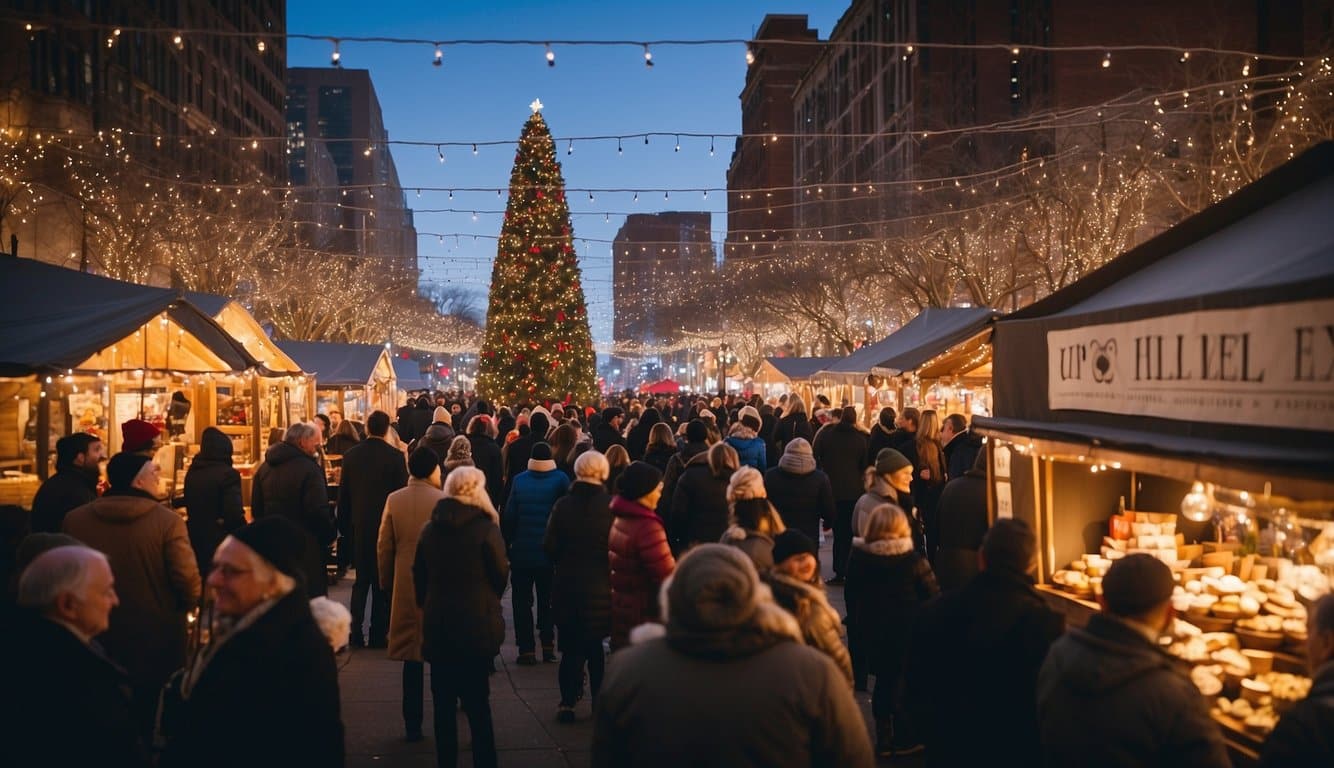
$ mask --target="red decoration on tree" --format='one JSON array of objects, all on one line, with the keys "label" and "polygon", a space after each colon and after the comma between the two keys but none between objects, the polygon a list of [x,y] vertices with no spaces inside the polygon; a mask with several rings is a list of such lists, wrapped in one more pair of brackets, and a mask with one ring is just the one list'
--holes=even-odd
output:
[{"label": "red decoration on tree", "polygon": [[536,245],[532,245],[534,246],[530,246],[529,251],[532,254],[539,254],[541,251],[540,247]]},{"label": "red decoration on tree", "polygon": [[566,319],[566,313],[562,310],[558,310],[556,314],[556,320],[559,322],[564,322]]},{"label": "red decoration on tree", "polygon": [[545,197],[544,193],[540,190],[536,190],[536,198],[539,199],[544,199]]}]

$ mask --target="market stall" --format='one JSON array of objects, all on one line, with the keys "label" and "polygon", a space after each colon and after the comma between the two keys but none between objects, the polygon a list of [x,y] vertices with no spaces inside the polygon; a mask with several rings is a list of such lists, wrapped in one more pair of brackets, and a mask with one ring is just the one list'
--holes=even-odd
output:
[{"label": "market stall", "polygon": [[671,379],[663,379],[656,382],[648,383],[640,386],[639,392],[649,394],[675,394],[679,393],[681,388],[679,383]]},{"label": "market stall", "polygon": [[942,416],[955,412],[973,415],[991,414],[992,402],[990,375],[991,348],[988,342],[992,323],[999,313],[989,308],[960,308],[927,308],[897,331],[882,339],[833,362],[821,371],[821,375],[853,387],[854,400],[861,408],[864,421],[870,421],[879,408],[889,406],[899,410],[908,407],[936,409]]},{"label": "market stall", "polygon": [[1327,142],[1061,291],[995,323],[996,416],[973,422],[989,439],[989,505],[993,515],[1027,519],[1038,530],[1043,594],[1077,626],[1095,609],[1103,572],[1126,553],[1146,552],[1169,563],[1180,581],[1173,603],[1181,617],[1169,647],[1212,703],[1239,766],[1252,762],[1277,717],[1309,685],[1300,656],[1307,606],[1330,588],[1334,567],[1334,216],[1334,146]]},{"label": "market stall", "polygon": [[29,502],[36,483],[51,472],[52,449],[57,438],[78,430],[101,435],[111,454],[121,449],[119,423],[139,417],[162,426],[167,442],[158,460],[168,472],[183,458],[189,417],[179,403],[194,384],[209,376],[266,369],[204,312],[172,290],[137,285],[69,270],[36,261],[0,258],[0,278],[8,294],[0,309],[0,403],[0,467],[7,473],[4,482],[26,490],[2,493],[5,501]]},{"label": "market stall", "polygon": [[302,371],[299,365],[273,342],[255,318],[238,301],[212,294],[188,292],[185,299],[211,317],[265,367],[267,375],[257,370],[244,374],[211,376],[199,381],[192,399],[196,416],[191,423],[191,441],[197,443],[205,427],[214,426],[229,436],[234,443],[234,460],[244,475],[260,461],[272,434],[280,433],[293,422],[309,419],[314,409],[313,378]]},{"label": "market stall", "polygon": [[379,345],[324,342],[284,341],[279,345],[303,370],[312,374],[316,381],[316,412],[325,413],[331,408],[340,410],[344,418],[356,423],[364,423],[366,417],[376,409],[395,414],[397,381],[394,366],[386,348]]},{"label": "market stall", "polygon": [[391,358],[396,378],[397,389],[400,394],[431,392],[433,387],[421,371],[420,366],[415,360],[398,357]]},{"label": "market stall", "polygon": [[755,390],[765,398],[776,397],[786,394],[798,394],[808,404],[814,401],[815,394],[825,394],[834,402],[840,402],[850,395],[851,388],[839,389],[839,385],[830,383],[819,375],[822,370],[843,358],[835,357],[765,357],[751,379]]}]

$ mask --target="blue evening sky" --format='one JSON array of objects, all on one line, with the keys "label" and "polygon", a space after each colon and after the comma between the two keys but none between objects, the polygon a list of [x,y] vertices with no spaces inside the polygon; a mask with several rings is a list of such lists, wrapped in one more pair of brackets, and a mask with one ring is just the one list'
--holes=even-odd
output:
[{"label": "blue evening sky", "polygon": [[[657,47],[653,50],[654,68],[645,68],[641,47],[555,46],[556,67],[547,67],[542,46],[445,46],[443,67],[432,67],[433,47],[426,45],[342,43],[343,67],[369,69],[391,139],[436,141],[516,140],[537,97],[555,137],[666,131],[735,133],[740,127],[739,94],[746,76],[743,45]],[[824,39],[848,5],[847,0],[684,0],[676,2],[543,2],[516,0],[486,3],[325,0],[289,0],[289,33],[436,39],[743,39],[751,37],[766,13],[806,14]],[[434,147],[391,149],[419,231],[419,254],[424,280],[460,284],[475,290],[483,307],[502,216],[471,211],[503,211],[505,201],[492,191],[481,193],[414,192],[415,187],[485,187],[506,193],[515,146],[482,147],[475,157],[468,148],[445,149],[446,163],[440,164]],[[557,152],[568,187],[724,188],[733,141],[719,138],[711,158],[708,139],[682,139],[679,154],[671,137],[624,142],[624,153],[618,157],[615,141],[575,143],[573,155],[561,141]],[[712,211],[715,243],[725,235],[724,194],[641,194],[636,203],[628,193],[569,194],[575,238],[610,241],[628,212],[689,210]],[[595,339],[611,341],[611,254],[609,242],[577,242]],[[331,47],[327,42],[291,40],[288,66],[329,66]],[[425,213],[427,209],[455,208],[461,213]]]}]

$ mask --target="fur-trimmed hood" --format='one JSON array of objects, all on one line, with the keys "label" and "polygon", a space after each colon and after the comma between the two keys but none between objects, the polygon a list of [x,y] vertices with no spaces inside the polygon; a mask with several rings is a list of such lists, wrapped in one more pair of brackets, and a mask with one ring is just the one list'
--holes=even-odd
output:
[{"label": "fur-trimmed hood", "polygon": [[743,440],[749,440],[754,439],[758,436],[755,430],[739,422],[732,424],[728,432],[728,436],[737,438]]},{"label": "fur-trimmed hood", "polygon": [[884,539],[873,542],[867,542],[861,537],[854,537],[851,545],[855,548],[860,549],[874,555],[889,556],[905,554],[914,550],[914,544],[911,538],[896,538]]}]

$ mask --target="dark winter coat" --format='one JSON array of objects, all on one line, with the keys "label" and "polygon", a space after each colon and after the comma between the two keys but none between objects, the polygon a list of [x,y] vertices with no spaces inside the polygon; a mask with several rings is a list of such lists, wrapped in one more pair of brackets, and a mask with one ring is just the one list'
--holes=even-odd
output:
[{"label": "dark winter coat", "polygon": [[784,415],[777,423],[774,430],[773,442],[776,457],[781,457],[787,443],[798,437],[804,438],[809,442],[814,440],[814,432],[810,421],[805,413],[793,413]]},{"label": "dark winter coat", "polygon": [[914,621],[924,603],[938,594],[939,590],[929,564],[913,548],[909,539],[887,539],[867,544],[857,537],[850,554],[844,590],[849,630],[849,644],[855,657],[864,654],[869,663],[868,672],[896,681],[903,671]]},{"label": "dark winter coat", "polygon": [[[911,494],[917,509],[917,516],[922,520],[930,559],[934,562],[935,554],[939,544],[940,528],[938,513],[938,501],[945,483],[944,478],[937,475],[925,480],[921,478],[921,472],[927,465],[923,462],[915,464],[914,478],[911,484]],[[926,441],[919,449],[917,460],[921,461],[921,451],[930,451],[936,454],[937,466],[943,468],[945,464],[943,451],[935,441]]]},{"label": "dark winter coat", "polygon": [[448,454],[449,447],[456,435],[451,426],[443,423],[428,425],[422,436],[409,445],[409,455],[420,447],[428,448],[437,455],[443,474],[447,474],[444,469],[443,464]]},{"label": "dark winter coat", "polygon": [[0,721],[0,736],[5,746],[5,763],[12,768],[36,768],[48,766],[105,766],[109,768],[136,768],[149,765],[148,753],[137,737],[139,730],[131,705],[131,691],[127,673],[105,655],[95,640],[87,645],[66,627],[24,609],[14,615],[15,623],[7,625],[1,643],[4,659],[5,695],[9,701],[8,715]]},{"label": "dark winter coat", "polygon": [[850,686],[854,683],[850,656],[844,638],[844,628],[839,615],[829,603],[821,585],[803,583],[783,573],[771,570],[761,573],[762,580],[770,586],[775,602],[794,616],[800,626],[806,644],[824,653],[837,665]]},{"label": "dark winter coat", "polygon": [[505,628],[500,601],[509,577],[509,564],[505,555],[505,546],[496,518],[484,510],[447,497],[438,503],[430,521],[423,529],[418,542],[413,571],[417,603],[423,608],[423,657],[432,663],[477,658],[490,659],[498,653],[504,638]]},{"label": "dark winter coat", "polygon": [[643,459],[646,453],[651,429],[656,424],[662,421],[656,409],[646,409],[637,422],[630,430],[626,438],[626,447],[632,461]]},{"label": "dark winter coat", "polygon": [[529,466],[542,465],[519,474],[514,478],[505,509],[501,516],[502,531],[509,546],[509,560],[513,566],[521,568],[537,568],[551,566],[543,547],[543,540],[553,506],[569,490],[570,480],[564,473],[555,468],[553,460],[541,462],[530,460]]},{"label": "dark winter coat", "polygon": [[658,503],[658,513],[664,520],[668,519],[672,505],[672,497],[681,474],[690,460],[696,455],[707,452],[709,445],[704,442],[685,442],[673,456],[668,460],[663,477],[663,491]]},{"label": "dark winter coat", "polygon": [[986,472],[970,470],[962,476],[949,481],[942,491],[937,505],[940,529],[939,544],[934,567],[942,589],[946,591],[960,587],[967,583],[977,571],[977,555],[982,539],[989,527],[986,494]]},{"label": "dark winter coat", "polygon": [[353,447],[343,458],[337,513],[340,519],[350,519],[352,523],[354,551],[353,567],[364,574],[375,573],[378,568],[376,546],[387,495],[406,486],[408,475],[403,453],[380,438],[371,437]]},{"label": "dark winter coat", "polygon": [[30,526],[31,532],[57,533],[61,531],[64,519],[70,510],[93,501],[97,498],[97,474],[77,467],[72,467],[57,472],[42,483],[32,500]]},{"label": "dark winter coat", "polygon": [[210,428],[204,431],[199,452],[192,460],[184,481],[184,497],[188,515],[186,525],[201,577],[205,577],[210,569],[212,556],[217,547],[228,534],[246,524],[242,500],[240,475],[232,466],[233,445],[229,437],[216,429]]},{"label": "dark winter coat", "polygon": [[498,509],[502,506],[502,500],[504,485],[502,449],[487,435],[481,435],[468,435],[474,466],[485,474],[487,491],[493,505]]},{"label": "dark winter coat", "polygon": [[813,442],[813,453],[818,467],[826,473],[829,477],[835,500],[839,502],[853,502],[863,493],[863,472],[872,463],[868,458],[868,436],[851,423],[840,422],[820,431]]},{"label": "dark winter coat", "polygon": [[306,594],[311,597],[327,594],[327,577],[325,567],[325,551],[337,536],[330,508],[324,474],[314,459],[290,443],[282,442],[273,445],[266,451],[264,463],[258,468],[254,476],[251,502],[252,516],[256,519],[269,515],[281,515],[293,521],[308,535],[303,560]]},{"label": "dark winter coat", "polygon": [[414,427],[412,414],[416,411],[415,403],[410,402],[397,409],[395,419],[395,429],[401,439],[410,442],[419,436]]},{"label": "dark winter coat", "polygon": [[644,622],[655,620],[658,615],[658,593],[661,583],[674,571],[675,563],[662,522],[655,512],[620,496],[613,498],[610,506],[614,519],[608,541],[611,591],[611,648],[616,649],[627,645],[630,630]]},{"label": "dark winter coat", "polygon": [[553,619],[557,626],[578,624],[584,637],[597,638],[610,635],[610,615],[611,593],[608,541],[612,523],[611,498],[600,484],[574,482],[567,495],[558,500],[552,510],[543,542],[543,548],[554,567],[551,597]]},{"label": "dark winter coat", "polygon": [[681,549],[700,542],[714,543],[718,541],[727,527],[729,514],[726,495],[730,472],[721,476],[715,476],[709,466],[706,453],[700,453],[690,460],[675,487],[668,525],[674,543]]},{"label": "dark winter coat", "polygon": [[99,639],[109,656],[126,669],[136,690],[155,692],[186,659],[187,612],[199,604],[202,583],[183,518],[142,491],[112,492],[67,514],[63,527],[64,532],[106,555],[115,578],[115,589],[121,603],[110,612],[110,627]]},{"label": "dark winter coat", "polygon": [[1283,715],[1276,729],[1265,742],[1260,764],[1264,768],[1305,765],[1334,765],[1334,660],[1328,660],[1316,671],[1309,695]]},{"label": "dark winter coat", "polygon": [[184,701],[161,761],[162,768],[205,766],[342,766],[345,760],[344,727],[341,719],[338,672],[329,642],[318,628],[303,590],[298,588],[280,598],[251,624],[220,640],[216,648],[203,652],[195,659],[197,680],[184,689]]},{"label": "dark winter coat", "polygon": [[340,456],[344,455],[353,447],[361,441],[339,434],[334,434],[326,441],[325,448],[325,453],[329,455]]},{"label": "dark winter coat", "polygon": [[679,766],[726,766],[730,768],[769,768],[773,766],[815,766],[823,768],[871,768],[874,764],[867,729],[851,691],[832,662],[820,652],[789,639],[765,642],[757,647],[730,645],[731,657],[720,659],[716,654],[698,655],[683,651],[668,636],[637,644],[612,655],[596,706],[591,765],[595,768],[634,766],[641,768],[675,768]]},{"label": "dark winter coat", "polygon": [[756,568],[757,572],[764,573],[774,567],[773,550],[774,544],[773,537],[766,533],[733,525],[728,527],[720,538],[719,543],[735,546],[747,555]]},{"label": "dark winter coat", "polygon": [[961,477],[972,468],[979,454],[983,448],[982,438],[969,430],[955,436],[943,449],[946,463],[947,479],[952,479]]},{"label": "dark winter coat", "polygon": [[616,444],[629,448],[626,439],[615,428],[603,423],[600,423],[591,430],[594,447],[597,451],[605,453],[610,446]]},{"label": "dark winter coat", "polygon": [[[927,748],[927,763],[932,766],[965,766],[989,764],[1000,754],[1015,765],[1040,765],[1040,753],[1036,712],[1037,675],[1050,646],[1063,631],[1064,619],[1049,608],[1033,588],[1031,577],[992,569],[980,575],[959,591],[946,593],[927,604],[917,616],[907,668],[909,703]],[[959,723],[969,723],[968,738],[959,738]]]},{"label": "dark winter coat", "polygon": [[409,428],[412,433],[412,438],[403,437],[410,440],[419,438],[423,436],[430,425],[432,421],[433,408],[430,407],[426,408],[414,407],[408,416],[409,420]]},{"label": "dark winter coat", "polygon": [[670,462],[673,456],[677,455],[676,450],[671,447],[660,445],[655,445],[648,448],[644,453],[643,460],[665,473]]},{"label": "dark winter coat", "polygon": [[898,429],[888,430],[878,421],[870,427],[868,441],[868,457],[870,465],[874,463],[881,450],[888,447],[898,450],[903,441],[902,436],[907,435],[911,438],[910,434]]},{"label": "dark winter coat", "polygon": [[1218,726],[1209,716],[1207,702],[1173,659],[1128,624],[1104,614],[1094,614],[1084,629],[1072,629],[1053,644],[1040,671],[1037,686],[1039,734],[1046,765],[1225,767],[1231,764]]},{"label": "dark winter coat", "polygon": [[818,469],[802,474],[793,473],[779,466],[765,472],[764,482],[767,495],[786,527],[800,530],[814,541],[819,541],[820,523],[822,519],[832,525],[835,515],[835,506],[831,484],[827,475]]}]

